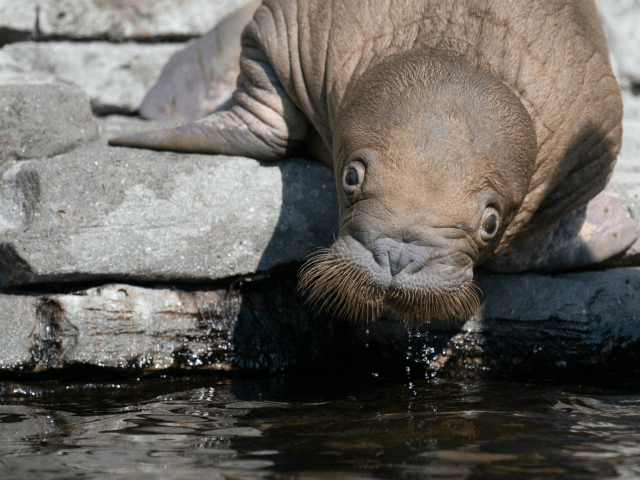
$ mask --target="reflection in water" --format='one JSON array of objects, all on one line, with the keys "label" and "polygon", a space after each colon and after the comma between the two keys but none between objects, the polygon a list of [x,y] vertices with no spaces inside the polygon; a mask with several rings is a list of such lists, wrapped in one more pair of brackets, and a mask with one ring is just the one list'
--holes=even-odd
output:
[{"label": "reflection in water", "polygon": [[505,383],[456,383],[417,381],[410,386],[374,379],[366,385],[342,384],[342,380],[279,377],[266,379],[219,380],[208,378],[151,380],[113,384],[67,384],[56,382],[33,384],[0,383],[0,478],[189,478],[405,478],[409,479],[456,478],[640,478],[640,396],[609,393]]}]

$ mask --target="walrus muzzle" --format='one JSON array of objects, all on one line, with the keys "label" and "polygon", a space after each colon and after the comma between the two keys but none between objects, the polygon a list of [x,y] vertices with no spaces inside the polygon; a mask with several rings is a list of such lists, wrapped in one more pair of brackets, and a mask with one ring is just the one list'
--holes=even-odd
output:
[{"label": "walrus muzzle", "polygon": [[308,302],[313,306],[320,305],[328,314],[338,318],[352,321],[361,320],[375,320],[383,310],[392,312],[405,321],[425,322],[433,318],[447,321],[467,318],[476,313],[480,306],[478,293],[481,291],[473,280],[451,289],[434,284],[432,288],[409,288],[398,285],[390,286],[385,289],[378,286],[372,275],[368,274],[357,261],[348,259],[329,249],[322,249],[315,253],[299,271],[299,291],[303,294],[308,294]]}]

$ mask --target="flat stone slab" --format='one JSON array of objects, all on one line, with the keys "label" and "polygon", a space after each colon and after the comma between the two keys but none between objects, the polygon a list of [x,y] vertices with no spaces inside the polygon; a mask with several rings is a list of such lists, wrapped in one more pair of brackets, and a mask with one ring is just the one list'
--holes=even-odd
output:
[{"label": "flat stone slab", "polygon": [[205,33],[226,16],[245,4],[248,0],[220,0],[213,2],[206,0],[139,0],[132,2],[117,0],[88,1],[84,0],[59,0],[53,1],[21,0],[17,2],[9,0],[0,0],[0,30],[11,33],[22,33],[33,36],[38,35],[45,38],[96,39],[124,40],[128,39],[145,40],[161,40],[194,37]]},{"label": "flat stone slab", "polygon": [[87,1],[82,0],[40,2],[39,25],[41,35],[74,38],[95,38],[106,37],[117,40],[126,39],[160,39],[192,37],[203,35],[223,18],[248,2],[247,0],[226,0],[222,1],[198,0],[138,0],[134,2],[124,2],[120,0]]},{"label": "flat stone slab", "polygon": [[129,373],[210,370],[238,372],[255,371],[317,373],[358,372],[405,376],[408,366],[413,375],[463,376],[468,375],[524,380],[577,379],[587,382],[599,376],[636,375],[640,372],[640,268],[624,268],[598,272],[586,272],[547,276],[530,274],[502,275],[478,272],[477,277],[484,293],[480,314],[466,322],[443,324],[434,322],[409,328],[386,317],[365,325],[333,321],[320,312],[307,309],[295,295],[294,273],[254,283],[236,283],[233,288],[205,289],[148,288],[123,284],[112,284],[73,293],[41,295],[0,294],[0,369],[13,374],[58,371],[70,367],[108,368]]},{"label": "flat stone slab", "polygon": [[98,140],[99,136],[99,128],[94,119],[88,99],[84,92],[73,85],[57,84],[43,84],[41,85],[8,85],[0,86],[0,124],[2,128],[0,132],[0,166],[11,160],[48,157],[67,152],[85,143]]},{"label": "flat stone slab", "polygon": [[329,247],[337,230],[337,204],[333,175],[329,169],[312,161],[290,160],[275,164],[264,164],[248,158],[166,153],[110,147],[93,144],[53,158],[17,162],[3,172],[0,191],[0,286],[11,286],[39,283],[114,279],[144,281],[204,281],[268,271],[280,265],[301,261],[318,247]]},{"label": "flat stone slab", "polygon": [[22,42],[6,45],[0,51],[0,84],[22,84],[32,82],[64,83],[77,85],[89,96],[93,109],[98,113],[104,114],[118,112],[136,112],[146,93],[156,82],[162,69],[174,53],[185,47],[184,43],[152,44],[122,43],[114,44],[103,42],[74,43],[64,42]]}]

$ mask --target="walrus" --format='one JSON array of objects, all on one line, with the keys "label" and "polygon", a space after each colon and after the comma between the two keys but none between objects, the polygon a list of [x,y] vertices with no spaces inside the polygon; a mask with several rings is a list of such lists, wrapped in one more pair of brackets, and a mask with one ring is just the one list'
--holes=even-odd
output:
[{"label": "walrus", "polygon": [[384,309],[404,319],[465,319],[479,309],[479,297],[472,270],[481,265],[498,272],[516,272],[531,269],[554,271],[581,267],[623,252],[637,237],[635,223],[624,215],[615,199],[601,194],[611,174],[621,145],[622,105],[620,91],[610,66],[606,41],[593,0],[265,0],[242,10],[236,17],[247,22],[238,45],[239,72],[232,97],[207,116],[173,128],[111,139],[111,145],[189,152],[247,156],[266,161],[280,160],[302,150],[331,167],[335,173],[340,229],[334,244],[311,257],[301,268],[299,286],[313,303],[319,302],[332,314],[353,319],[374,318]]}]

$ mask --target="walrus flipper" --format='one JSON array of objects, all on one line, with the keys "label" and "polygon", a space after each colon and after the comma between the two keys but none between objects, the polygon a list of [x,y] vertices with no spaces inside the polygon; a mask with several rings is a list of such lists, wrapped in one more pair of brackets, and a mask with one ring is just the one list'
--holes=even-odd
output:
[{"label": "walrus flipper", "polygon": [[205,35],[191,43],[184,49],[174,55],[163,69],[157,82],[146,95],[139,108],[139,115],[145,119],[184,123],[205,117],[229,100],[235,88],[235,83],[239,70],[239,60],[241,52],[241,32],[251,19],[261,1],[248,3],[224,19]]},{"label": "walrus flipper", "polygon": [[229,105],[223,110],[215,112],[197,121],[173,128],[142,133],[110,139],[110,145],[185,152],[246,156],[263,160],[276,160],[289,156],[307,136],[309,121],[288,95],[278,79],[263,50],[256,43],[246,42],[240,62],[240,74],[237,80],[237,86]]},{"label": "walrus flipper", "polygon": [[526,271],[534,271],[547,273],[578,269],[601,263],[622,253],[638,239],[638,226],[634,220],[624,214],[619,199],[601,192],[587,204],[574,210],[546,229],[532,234],[526,243],[507,247],[495,257],[482,265],[490,270],[501,273],[516,273]]},{"label": "walrus flipper", "polygon": [[306,122],[302,122],[303,134],[297,133],[301,128],[291,129],[287,128],[284,119],[273,116],[277,125],[270,125],[242,108],[235,107],[230,110],[215,113],[200,120],[176,127],[139,133],[110,139],[109,145],[182,152],[244,156],[264,160],[276,160],[287,156],[297,147],[306,134]]}]

